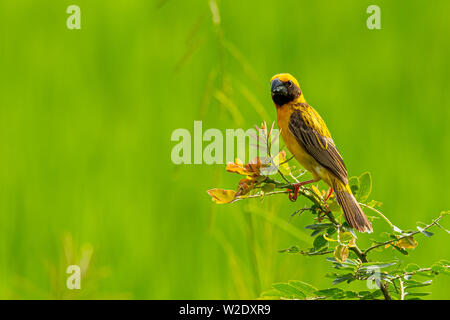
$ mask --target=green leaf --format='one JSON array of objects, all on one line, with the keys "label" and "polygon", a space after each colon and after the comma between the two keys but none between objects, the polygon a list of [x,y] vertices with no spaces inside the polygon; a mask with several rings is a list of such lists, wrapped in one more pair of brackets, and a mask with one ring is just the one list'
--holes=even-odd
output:
[{"label": "green leaf", "polygon": [[435,277],[436,275],[435,273],[426,271],[420,271],[422,272],[417,272],[416,275],[419,276],[431,279]]},{"label": "green leaf", "polygon": [[328,241],[322,236],[324,235],[319,235],[314,239],[313,246],[315,251],[317,251],[324,247],[327,247],[328,245]]},{"label": "green leaf", "polygon": [[351,240],[355,238],[354,237],[350,232],[340,232],[339,234],[339,238],[341,242],[346,242]]},{"label": "green leaf", "polygon": [[344,262],[339,262],[333,257],[327,257],[326,260],[331,262],[334,263],[334,267],[340,270],[345,270],[354,271],[359,264],[353,260],[352,259],[348,259]]},{"label": "green leaf", "polygon": [[369,172],[364,172],[359,178],[359,186],[358,195],[357,199],[361,202],[363,202],[367,200],[371,193],[372,189],[372,181],[371,176]]},{"label": "green leaf", "polygon": [[368,291],[361,291],[357,294],[359,295],[361,300],[366,300],[371,298],[371,296],[372,292]]},{"label": "green leaf", "polygon": [[299,290],[304,293],[307,297],[315,296],[315,292],[317,291],[317,288],[307,283],[297,280],[291,280],[287,283],[293,287]]},{"label": "green leaf", "polygon": [[443,266],[439,264],[433,264],[431,267],[431,271],[435,273],[439,273],[445,270],[446,268]]},{"label": "green leaf", "polygon": [[345,292],[340,292],[342,293],[338,293],[331,297],[332,300],[341,300],[345,298],[346,297]]},{"label": "green leaf", "polygon": [[389,282],[391,282],[390,280],[394,279],[395,277],[392,275],[386,272],[382,272],[384,273],[380,273],[380,276],[381,280],[385,280]]},{"label": "green leaf", "polygon": [[296,288],[286,283],[276,283],[272,285],[273,288],[283,293],[285,297],[287,297],[293,299],[304,299],[307,297],[306,296],[303,292]]},{"label": "green leaf", "polygon": [[370,297],[372,299],[374,299],[381,296],[382,294],[381,290],[378,290],[371,292]]},{"label": "green leaf", "polygon": [[421,282],[413,280],[407,280],[409,281],[405,281],[405,287],[408,288],[412,288],[423,287],[428,286],[432,284],[432,280],[424,281],[426,282]]},{"label": "green leaf", "polygon": [[346,298],[351,299],[353,299],[358,298],[358,294],[356,292],[350,291],[345,291]]},{"label": "green leaf", "polygon": [[341,294],[345,292],[341,289],[337,288],[330,288],[328,289],[324,289],[316,291],[315,293],[317,296],[332,297],[338,295],[336,294]]},{"label": "green leaf", "polygon": [[275,184],[271,183],[267,183],[263,185],[261,189],[262,191],[268,193],[266,192],[270,192],[274,190],[275,188]]},{"label": "green leaf", "polygon": [[393,261],[395,262],[385,262],[387,263],[379,262],[374,262],[364,263],[362,267],[360,267],[360,270],[369,270],[386,268],[394,265],[397,264],[397,261]]},{"label": "green leaf", "polygon": [[440,261],[435,264],[437,264],[441,265],[443,268],[443,270],[441,272],[446,275],[450,275],[450,270],[449,268],[450,262],[446,260],[440,260]]},{"label": "green leaf", "polygon": [[392,244],[393,247],[400,252],[405,255],[408,255],[408,252],[404,249],[396,246]]},{"label": "green leaf", "polygon": [[334,226],[330,228],[328,228],[326,232],[328,236],[330,236],[334,234],[337,230]]},{"label": "green leaf", "polygon": [[414,272],[420,269],[420,266],[416,264],[412,263],[408,264],[405,268],[405,271],[410,272]]},{"label": "green leaf", "polygon": [[317,229],[319,230],[314,230],[311,234],[310,236],[313,237],[317,235],[318,234],[319,234],[324,230]]},{"label": "green leaf", "polygon": [[434,235],[433,233],[426,231],[422,228],[421,229],[418,225],[417,228],[422,234],[423,234],[428,237],[430,237]]},{"label": "green leaf", "polygon": [[446,266],[450,265],[450,261],[443,259],[439,261],[436,263],[442,264],[440,265]]},{"label": "green leaf", "polygon": [[361,291],[357,294],[359,295],[361,300],[372,300],[377,298],[381,296],[382,294],[381,290],[378,290],[374,291]]},{"label": "green leaf", "polygon": [[341,263],[346,261],[348,257],[349,253],[349,250],[347,246],[341,245],[337,245],[334,252],[334,256],[337,261]]},{"label": "green leaf", "polygon": [[431,292],[407,292],[406,295],[411,296],[426,296],[431,294]]},{"label": "green leaf", "polygon": [[284,295],[282,292],[281,292],[275,289],[271,289],[271,290],[266,291],[261,294],[261,297],[264,297],[278,299],[285,296]]},{"label": "green leaf", "polygon": [[351,233],[355,239],[356,238],[357,238],[356,234],[353,228],[349,226],[347,222],[345,221],[342,225],[342,229],[346,231]]},{"label": "green leaf", "polygon": [[359,266],[361,264],[356,260],[350,259],[346,259],[348,260],[344,263],[346,264],[350,264],[355,266]]},{"label": "green leaf", "polygon": [[278,252],[283,253],[299,253],[300,251],[300,249],[296,246],[291,246],[290,248],[278,250]]},{"label": "green leaf", "polygon": [[329,223],[318,223],[316,224],[308,225],[305,227],[306,229],[319,230],[323,230],[334,226],[333,224]]},{"label": "green leaf", "polygon": [[402,238],[394,244],[397,246],[404,249],[415,249],[413,248],[417,247],[418,243],[414,238],[413,236],[409,236]]},{"label": "green leaf", "polygon": [[344,275],[333,280],[332,284],[335,285],[342,282],[354,279],[354,277],[353,273],[348,273]]}]

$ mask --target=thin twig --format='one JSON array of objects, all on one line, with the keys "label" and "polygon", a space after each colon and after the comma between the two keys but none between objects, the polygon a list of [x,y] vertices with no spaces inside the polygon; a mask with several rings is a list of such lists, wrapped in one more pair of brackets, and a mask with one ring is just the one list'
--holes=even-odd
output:
[{"label": "thin twig", "polygon": [[[236,199],[232,202],[242,200],[249,198],[259,198],[263,196],[263,194],[257,193],[259,194],[249,195],[239,196],[235,198]],[[281,191],[276,191],[265,193],[264,192],[264,197],[267,196],[278,194],[289,193],[288,191],[284,191],[280,190]]]},{"label": "thin twig", "polygon": [[[366,254],[359,249],[359,247],[355,245],[356,246],[349,247],[349,249],[353,251],[363,263],[367,263],[368,262]],[[384,284],[380,282],[381,283],[377,283],[378,286],[386,300],[392,300],[392,299],[388,291],[387,284]],[[328,218],[337,228],[341,227],[341,226],[335,218],[331,211],[328,211],[326,214]]]},{"label": "thin twig", "polygon": [[288,221],[289,222],[291,221],[293,217],[299,214],[301,214],[305,211],[311,210],[313,208],[304,208],[296,210],[293,214],[292,213]]},{"label": "thin twig", "polygon": [[363,203],[358,203],[362,206],[371,210],[381,216],[391,227],[392,228],[395,230],[396,227],[391,223],[389,219],[385,216],[378,210],[374,208]]},{"label": "thin twig", "polygon": [[379,243],[368,248],[364,251],[365,256],[369,251],[379,247],[388,245],[401,240],[402,239],[410,237],[422,232],[422,231],[426,230],[435,225],[438,225],[437,222],[442,219],[443,216],[439,216],[439,217],[435,219],[432,223],[426,226],[420,230],[409,233],[402,236],[397,239],[394,239],[386,241],[382,243]]},{"label": "thin twig", "polygon": [[290,183],[290,182],[284,175],[283,173],[282,175],[282,173],[278,168],[278,172],[283,179],[288,183]]},{"label": "thin twig", "polygon": [[400,287],[400,300],[404,300],[405,298],[405,288],[403,282],[403,280],[401,279],[399,279]]},{"label": "thin twig", "polygon": [[284,161],[279,164],[280,166],[288,162],[294,158],[293,154],[290,158]]},{"label": "thin twig", "polygon": [[324,255],[329,254],[334,252],[334,250],[329,250],[329,251],[313,252],[308,252],[300,251],[299,253],[303,255],[311,256],[320,255]]},{"label": "thin twig", "polygon": [[[412,275],[410,276],[417,274],[417,273],[433,271],[432,270],[429,266],[428,268],[421,268],[417,270],[409,272],[405,272],[396,276],[391,279],[394,280],[400,280],[406,276],[408,275]],[[450,265],[445,265],[444,268],[449,269],[450,269]]]}]

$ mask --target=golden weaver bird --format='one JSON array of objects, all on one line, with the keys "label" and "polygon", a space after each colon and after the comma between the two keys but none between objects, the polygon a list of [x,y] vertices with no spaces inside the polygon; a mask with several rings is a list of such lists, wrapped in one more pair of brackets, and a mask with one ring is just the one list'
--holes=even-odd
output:
[{"label": "golden weaver bird", "polygon": [[307,103],[301,90],[298,81],[291,75],[287,73],[274,75],[271,80],[271,95],[277,110],[277,121],[283,139],[288,149],[305,169],[312,173],[314,179],[293,184],[295,191],[292,201],[296,199],[299,188],[304,185],[322,180],[331,187],[328,198],[334,190],[338,204],[342,207],[346,220],[350,226],[361,232],[373,232],[371,225],[354,196],[348,184],[347,170],[343,160],[336,147],[327,126],[316,110]]}]

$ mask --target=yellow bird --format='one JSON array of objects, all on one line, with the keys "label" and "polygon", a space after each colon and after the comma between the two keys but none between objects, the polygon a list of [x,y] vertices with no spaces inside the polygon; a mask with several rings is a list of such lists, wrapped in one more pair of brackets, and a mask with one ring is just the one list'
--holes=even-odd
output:
[{"label": "yellow bird", "polygon": [[296,198],[300,186],[322,180],[331,187],[330,194],[334,190],[337,201],[342,208],[346,219],[350,226],[361,232],[372,232],[372,227],[353,194],[348,184],[347,170],[343,160],[337,149],[326,124],[316,110],[307,103],[301,90],[298,81],[291,75],[287,73],[274,75],[271,80],[271,95],[277,110],[277,121],[283,139],[288,149],[305,169],[312,173],[314,179],[294,184]]}]

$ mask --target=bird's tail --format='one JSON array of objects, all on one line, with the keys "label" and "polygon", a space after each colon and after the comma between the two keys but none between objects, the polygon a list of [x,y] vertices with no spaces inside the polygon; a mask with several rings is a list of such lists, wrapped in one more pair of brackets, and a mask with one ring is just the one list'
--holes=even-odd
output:
[{"label": "bird's tail", "polygon": [[342,208],[344,213],[345,218],[349,225],[355,229],[360,232],[366,232],[371,233],[373,229],[371,224],[362,210],[359,204],[355,198],[348,184],[346,185],[335,177],[332,182],[337,201]]}]

